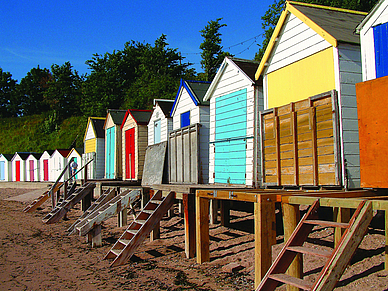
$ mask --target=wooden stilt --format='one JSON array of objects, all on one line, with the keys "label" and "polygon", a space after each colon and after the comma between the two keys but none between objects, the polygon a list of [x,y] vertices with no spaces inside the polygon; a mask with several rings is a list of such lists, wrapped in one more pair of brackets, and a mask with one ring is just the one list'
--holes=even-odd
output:
[{"label": "wooden stilt", "polygon": [[271,247],[274,240],[274,236],[276,236],[275,206],[275,202],[271,200],[271,198],[260,195],[257,202],[254,203],[255,229],[255,288],[257,287],[264,276],[270,267],[272,263],[272,254]]},{"label": "wooden stilt", "polygon": [[221,209],[220,207],[221,225],[224,226],[228,226],[230,222],[230,202],[227,200],[222,200],[220,201]]},{"label": "wooden stilt", "polygon": [[[334,218],[333,220],[337,222],[339,222],[348,223],[350,219],[351,215],[350,213],[350,209],[346,208],[339,207],[335,207],[333,213]],[[345,231],[345,229],[338,227],[336,229],[335,227],[334,238],[334,246],[337,247],[340,241],[342,236]]]},{"label": "wooden stilt", "polygon": [[388,271],[388,210],[385,210],[385,270]]},{"label": "wooden stilt", "polygon": [[209,238],[209,199],[202,198],[200,197],[196,197],[196,231],[197,253],[197,263],[203,264],[201,263],[210,261]]},{"label": "wooden stilt", "polygon": [[118,216],[118,227],[122,227],[127,225],[127,214],[128,210],[127,207],[123,209],[118,213],[117,218]]},{"label": "wooden stilt", "polygon": [[101,228],[101,224],[97,224],[87,235],[87,241],[89,244],[90,242],[92,247],[98,247],[102,246],[102,239]]},{"label": "wooden stilt", "polygon": [[93,194],[93,190],[91,190],[90,193],[87,194],[81,201],[81,210],[84,212],[91,206]]},{"label": "wooden stilt", "polygon": [[196,253],[196,217],[195,208],[196,210],[195,203],[196,203],[194,194],[189,194],[183,193],[182,195],[183,199],[182,202],[184,209],[184,218],[185,240],[185,252],[187,258],[193,258]]},{"label": "wooden stilt", "polygon": [[218,200],[214,199],[211,199],[210,202],[210,223],[213,224],[217,224],[218,220]]},{"label": "wooden stilt", "polygon": [[[300,220],[300,214],[299,205],[294,205],[283,203],[282,206],[283,217],[284,231],[284,238],[285,242],[290,238],[292,234]],[[293,261],[288,269],[287,274],[296,278],[302,279],[303,275],[303,259],[302,254],[298,254]],[[299,291],[298,287],[287,285],[287,291]]]},{"label": "wooden stilt", "polygon": [[180,217],[182,217],[183,219],[184,215],[184,211],[183,200],[179,200],[179,213]]},{"label": "wooden stilt", "polygon": [[152,232],[151,230],[150,237],[150,242],[154,241],[155,240],[160,238],[160,222],[158,222],[153,230]]}]

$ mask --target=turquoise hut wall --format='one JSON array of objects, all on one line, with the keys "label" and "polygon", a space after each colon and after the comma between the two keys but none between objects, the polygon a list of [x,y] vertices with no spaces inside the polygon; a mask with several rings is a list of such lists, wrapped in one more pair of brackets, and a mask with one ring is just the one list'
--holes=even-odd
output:
[{"label": "turquoise hut wall", "polygon": [[210,133],[209,156],[209,183],[227,184],[226,183],[250,186],[256,186],[258,179],[259,160],[257,151],[259,147],[255,138],[255,134],[257,130],[257,115],[258,111],[263,109],[263,95],[259,93],[261,87],[255,82],[254,73],[258,66],[257,62],[227,57],[224,60],[217,74],[205,96],[205,100],[210,101]]}]

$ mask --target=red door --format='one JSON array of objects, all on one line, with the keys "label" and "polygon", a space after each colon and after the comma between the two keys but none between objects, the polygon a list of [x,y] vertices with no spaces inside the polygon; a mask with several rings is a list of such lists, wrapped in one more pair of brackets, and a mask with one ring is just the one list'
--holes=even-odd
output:
[{"label": "red door", "polygon": [[16,181],[20,181],[20,161],[16,161],[15,163],[16,177]]},{"label": "red door", "polygon": [[34,180],[34,161],[32,160],[29,161],[29,165],[30,181],[33,182]]},{"label": "red door", "polygon": [[126,166],[126,179],[134,179],[135,177],[135,128],[131,128],[125,132],[126,153],[125,154],[126,160],[125,158]]},{"label": "red door", "polygon": [[44,181],[48,181],[48,159],[44,159],[46,160],[43,160],[43,165],[44,177]]}]

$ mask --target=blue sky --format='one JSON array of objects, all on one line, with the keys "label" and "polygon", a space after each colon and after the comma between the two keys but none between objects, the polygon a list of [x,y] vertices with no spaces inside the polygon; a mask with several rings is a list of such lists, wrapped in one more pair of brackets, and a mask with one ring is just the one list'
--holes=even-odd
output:
[{"label": "blue sky", "polygon": [[222,34],[222,44],[225,50],[240,58],[253,59],[255,54],[258,50],[257,44],[261,44],[262,38],[261,18],[274,0],[254,1],[249,0],[241,2],[227,0],[217,1],[204,1],[200,0],[186,1],[140,1],[136,0],[126,1],[119,0],[115,1],[97,0],[93,1],[71,0],[45,1],[41,0],[31,1],[11,0],[13,1],[1,1],[0,52],[0,66],[3,70],[11,73],[14,79],[20,81],[33,67],[50,68],[52,64],[62,65],[68,60],[80,74],[90,73],[85,62],[96,53],[101,54],[123,49],[125,43],[132,40],[153,44],[156,39],[162,34],[166,34],[170,48],[177,48],[188,61],[192,63],[197,72],[201,72],[199,46],[203,40],[199,32],[207,25],[208,21],[223,18],[222,23],[228,24],[220,30]]}]

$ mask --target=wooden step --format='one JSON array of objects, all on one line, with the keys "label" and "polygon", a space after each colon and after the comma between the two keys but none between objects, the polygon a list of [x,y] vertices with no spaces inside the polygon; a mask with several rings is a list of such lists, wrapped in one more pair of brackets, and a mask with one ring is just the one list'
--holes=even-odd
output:
[{"label": "wooden step", "polygon": [[121,239],[117,240],[124,245],[128,245],[130,242],[130,240]]},{"label": "wooden step", "polygon": [[150,202],[155,204],[159,204],[163,203],[163,200],[150,200]]},{"label": "wooden step", "polygon": [[330,221],[318,220],[305,220],[304,223],[309,224],[318,225],[328,227],[336,227],[345,228],[349,228],[349,224],[347,223],[343,223]]},{"label": "wooden step", "polygon": [[120,255],[120,254],[122,250],[115,249],[111,249],[110,252],[111,252],[115,255],[117,256]]},{"label": "wooden step", "polygon": [[139,224],[145,224],[146,222],[146,220],[137,220],[136,218],[135,222]]},{"label": "wooden step", "polygon": [[313,286],[313,284],[309,282],[306,282],[305,280],[293,277],[286,274],[272,274],[268,276],[270,279],[283,283],[291,285],[304,290],[311,290]]},{"label": "wooden step", "polygon": [[140,230],[131,229],[126,230],[130,233],[134,234],[135,236],[139,231]]},{"label": "wooden step", "polygon": [[149,210],[143,209],[142,212],[147,214],[151,214],[154,213],[154,210]]},{"label": "wooden step", "polygon": [[315,248],[300,246],[290,246],[286,248],[288,249],[287,250],[296,252],[298,253],[311,255],[323,257],[328,258],[330,258],[332,254],[332,252],[325,250],[313,249]]}]

